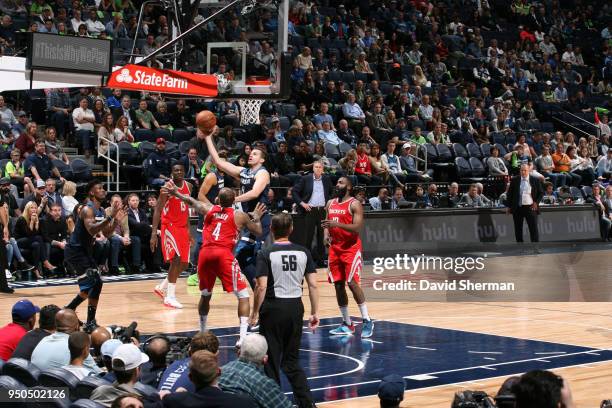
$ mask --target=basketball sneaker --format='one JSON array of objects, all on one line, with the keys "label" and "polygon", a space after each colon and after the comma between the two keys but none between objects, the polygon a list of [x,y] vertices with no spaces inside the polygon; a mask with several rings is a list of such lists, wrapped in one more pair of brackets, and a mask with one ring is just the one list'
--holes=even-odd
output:
[{"label": "basketball sneaker", "polygon": [[165,297],[164,302],[164,306],[171,307],[169,308],[181,309],[184,307],[183,306],[177,299],[173,298]]},{"label": "basketball sneaker", "polygon": [[154,288],[153,292],[162,299],[164,299],[166,298],[167,290],[160,287],[160,285],[158,285]]},{"label": "basketball sneaker", "polygon": [[371,319],[369,320],[364,320],[362,324],[362,330],[361,337],[364,338],[369,338],[372,336],[373,332],[374,324],[372,320]]},{"label": "basketball sneaker", "polygon": [[187,286],[198,286],[199,284],[199,278],[197,273],[193,273],[195,274],[190,275],[187,280]]},{"label": "basketball sneaker", "polygon": [[355,327],[354,324],[349,325],[345,322],[343,322],[340,326],[336,328],[329,331],[329,334],[334,335],[341,335],[345,336],[349,335],[353,335],[355,331]]}]

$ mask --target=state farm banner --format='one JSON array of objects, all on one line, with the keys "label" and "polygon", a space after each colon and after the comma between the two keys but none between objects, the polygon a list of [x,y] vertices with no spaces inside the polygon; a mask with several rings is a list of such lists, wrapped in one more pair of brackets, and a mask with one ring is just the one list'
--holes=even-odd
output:
[{"label": "state farm banner", "polygon": [[169,93],[207,97],[216,97],[218,94],[217,79],[214,75],[206,74],[199,74],[181,71],[158,69],[145,66],[133,65],[129,64],[113,72],[107,82],[107,87],[131,90],[146,91],[164,93]]}]

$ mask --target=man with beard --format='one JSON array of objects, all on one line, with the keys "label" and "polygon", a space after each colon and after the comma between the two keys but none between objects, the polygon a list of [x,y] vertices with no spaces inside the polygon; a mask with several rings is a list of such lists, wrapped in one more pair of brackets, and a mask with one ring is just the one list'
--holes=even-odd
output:
[{"label": "man with beard", "polygon": [[328,266],[329,270],[328,277],[329,282],[334,284],[337,300],[344,322],[338,327],[329,332],[333,335],[352,335],[355,331],[355,327],[351,320],[348,308],[348,298],[345,285],[348,285],[359,308],[363,321],[361,338],[368,338],[372,336],[374,325],[369,316],[363,291],[359,284],[363,264],[361,250],[361,243],[359,232],[363,225],[363,205],[351,195],[353,186],[349,178],[340,176],[336,185],[336,198],[327,202],[327,219],[320,223],[325,230],[325,240],[329,248]]},{"label": "man with beard", "polygon": [[96,236],[101,232],[107,239],[111,237],[115,228],[125,216],[123,209],[116,202],[111,209],[110,215],[106,216],[101,204],[106,198],[106,193],[101,182],[97,180],[91,180],[86,187],[88,198],[87,204],[82,208],[77,218],[75,228],[65,249],[64,258],[66,262],[74,271],[78,277],[77,281],[80,290],[76,297],[65,307],[74,310],[88,298],[87,320],[84,330],[90,332],[98,326],[95,320],[97,307],[103,284],[97,267],[97,263],[93,255],[93,249]]}]

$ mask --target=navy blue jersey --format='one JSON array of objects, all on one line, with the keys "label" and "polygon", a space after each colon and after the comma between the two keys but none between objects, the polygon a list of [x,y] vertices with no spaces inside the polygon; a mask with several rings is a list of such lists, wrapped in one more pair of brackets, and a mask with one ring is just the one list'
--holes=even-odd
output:
[{"label": "navy blue jersey", "polygon": [[[95,237],[90,234],[85,227],[83,221],[80,216],[76,217],[76,222],[74,232],[70,235],[69,246],[75,248],[83,248],[90,254],[93,249],[93,245],[95,241]],[[86,206],[92,209],[96,222],[100,222],[106,218],[105,210],[103,208],[95,209],[93,201],[88,201]]]},{"label": "navy blue jersey", "polygon": [[[262,166],[254,171],[248,168],[244,168],[240,173],[240,193],[244,194],[252,190],[255,183],[255,177],[258,172],[263,171],[268,171]],[[258,202],[265,204],[268,208],[270,206],[268,198],[269,182],[260,195],[255,199],[246,202],[242,202],[242,210],[245,212],[253,212]]]}]

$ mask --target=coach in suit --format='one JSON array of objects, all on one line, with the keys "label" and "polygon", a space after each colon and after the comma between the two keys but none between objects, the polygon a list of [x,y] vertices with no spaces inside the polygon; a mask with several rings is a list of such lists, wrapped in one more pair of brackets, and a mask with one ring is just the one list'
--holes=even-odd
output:
[{"label": "coach in suit", "polygon": [[537,219],[539,212],[538,204],[542,199],[544,191],[541,181],[536,177],[530,175],[530,165],[525,163],[520,166],[520,175],[512,177],[507,195],[507,199],[508,211],[513,215],[516,241],[523,242],[523,235],[522,231],[523,225],[523,220],[526,220],[529,230],[531,242],[539,242],[539,237]]},{"label": "coach in suit", "polygon": [[321,226],[321,222],[325,217],[325,207],[332,194],[333,185],[331,180],[328,175],[323,174],[324,166],[320,160],[313,163],[313,173],[303,176],[294,187],[292,191],[292,195],[294,200],[297,205],[298,212],[305,215],[305,243],[306,248],[311,249],[313,240],[316,232],[316,248],[313,252],[313,257],[318,267],[322,267],[325,254],[323,238],[323,230]]},{"label": "coach in suit", "polygon": [[[127,219],[131,238],[132,237],[138,237],[140,242],[149,243],[151,237],[152,229],[145,211],[139,207],[139,199],[137,194],[132,193],[127,196]],[[149,245],[143,245],[144,259],[148,271],[159,271],[161,263],[161,253],[159,253],[159,245],[156,249],[155,254],[151,254]],[[144,272],[141,267],[134,267],[132,273],[140,273]]]}]

